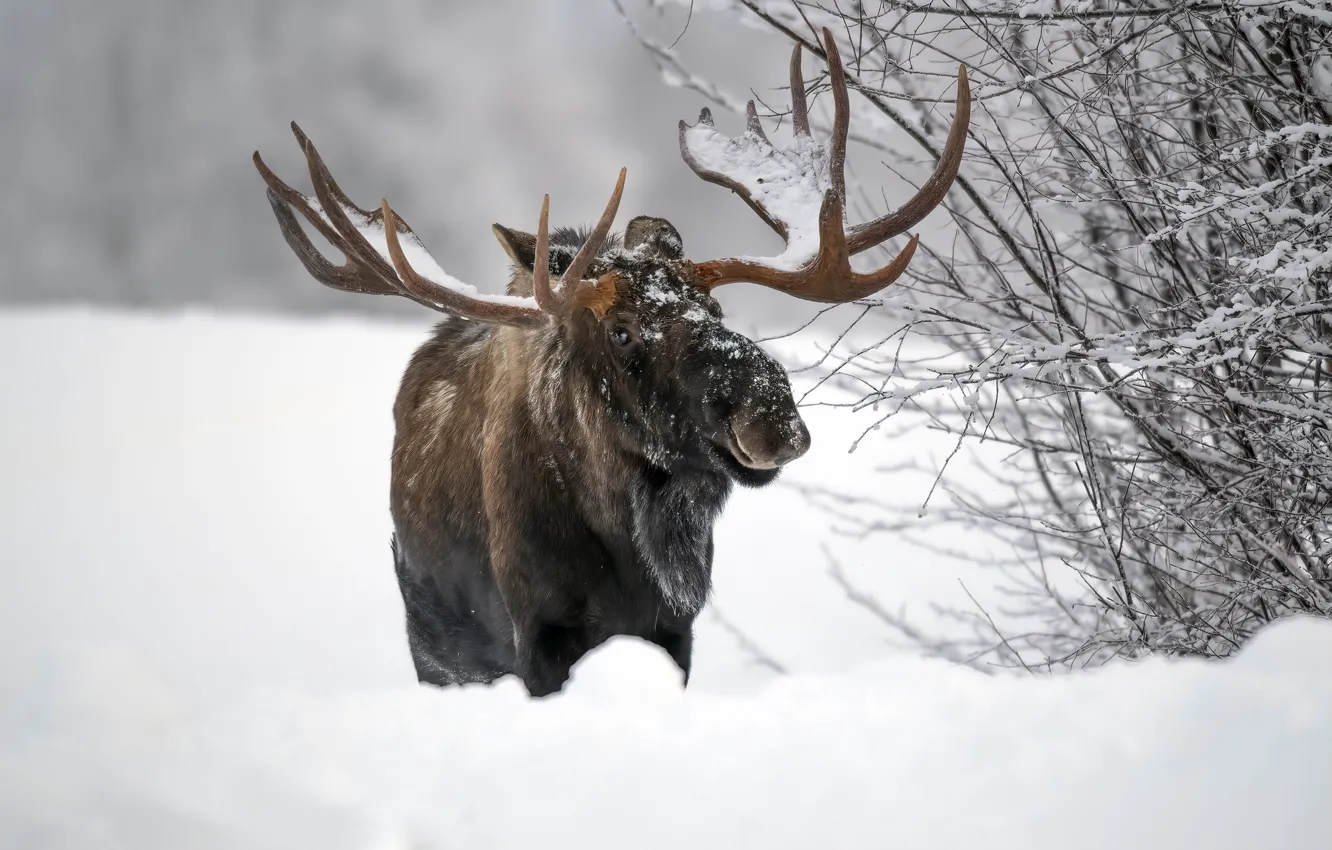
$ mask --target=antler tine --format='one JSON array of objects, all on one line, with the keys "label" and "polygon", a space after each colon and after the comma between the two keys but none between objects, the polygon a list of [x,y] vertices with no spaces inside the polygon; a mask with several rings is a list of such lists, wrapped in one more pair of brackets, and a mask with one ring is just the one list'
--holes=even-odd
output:
[{"label": "antler tine", "polygon": [[324,285],[342,291],[365,294],[394,294],[374,279],[366,280],[353,263],[347,262],[340,266],[335,265],[321,254],[308,239],[288,204],[270,189],[267,195],[285,241],[296,255],[311,276]]},{"label": "antler tine", "polygon": [[796,136],[810,137],[810,130],[807,109],[807,102],[802,69],[802,45],[798,40],[794,46],[790,63],[790,85],[792,108],[793,131]]},{"label": "antler tine", "polygon": [[267,195],[284,239],[310,274],[318,281],[329,287],[343,291],[366,294],[396,294],[395,290],[377,276],[367,276],[357,257],[346,251],[348,261],[337,267],[321,254],[308,238],[292,211],[293,207],[332,244],[341,250],[342,236],[309,205],[309,198],[285,183],[264,163],[258,151],[254,151],[253,161],[268,187]]},{"label": "antler tine", "polygon": [[572,297],[576,288],[575,282],[580,281],[593,260],[597,255],[609,232],[617,213],[624,187],[627,172],[627,168],[621,168],[615,188],[601,217],[562,276],[561,298],[567,300]]},{"label": "antler tine", "polygon": [[850,110],[845,75],[840,56],[831,31],[826,27],[822,29],[830,77],[830,83],[834,100],[834,121],[831,138],[828,167],[834,193],[841,199],[845,200],[845,154],[848,135]]},{"label": "antler tine", "polygon": [[854,227],[848,238],[849,252],[854,254],[879,244],[887,239],[901,234],[921,221],[943,201],[957,174],[961,161],[969,129],[971,99],[965,65],[959,67],[955,114],[946,143],[934,171],[916,194],[900,208],[877,219]]},{"label": "antler tine", "polygon": [[549,273],[549,239],[548,226],[549,194],[545,194],[539,219],[533,268],[533,286],[534,296],[539,307],[548,313],[558,313],[558,303],[552,291]]},{"label": "antler tine", "polygon": [[[324,180],[331,194],[339,204],[353,209],[368,219],[375,220],[379,214],[379,210],[367,210],[354,203],[342,190],[327,168],[323,166],[322,158],[319,158],[316,151],[316,156],[319,160]],[[309,151],[314,149],[314,144],[294,120],[290,124],[290,128],[295,136],[302,151],[307,153],[307,160],[309,156]]]},{"label": "antler tine", "polygon": [[754,100],[750,99],[746,106],[747,130],[765,143],[769,143],[759,118]]},{"label": "antler tine", "polygon": [[[337,187],[328,168],[312,142],[306,137],[303,144],[312,183],[324,215],[342,238],[333,244],[345,253],[358,259],[397,292],[402,295],[394,269],[375,248],[369,244],[364,235],[350,219],[341,202],[346,198]],[[348,202],[350,206],[362,216],[365,223],[377,223],[376,219],[359,207]],[[296,129],[298,139],[304,136]]]}]

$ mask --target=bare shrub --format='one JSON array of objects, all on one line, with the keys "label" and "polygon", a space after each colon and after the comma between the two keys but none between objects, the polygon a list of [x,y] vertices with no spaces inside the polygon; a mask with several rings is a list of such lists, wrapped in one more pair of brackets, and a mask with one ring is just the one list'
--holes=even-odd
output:
[{"label": "bare shrub", "polygon": [[[921,242],[907,293],[896,293],[874,309],[901,319],[897,331],[835,363],[827,376],[857,390],[854,406],[876,405],[885,418],[920,413],[961,441],[1003,445],[1009,451],[991,473],[1003,486],[968,492],[941,477],[952,503],[923,522],[979,526],[1006,543],[1007,618],[1026,623],[1019,632],[1002,629],[982,610],[958,611],[971,636],[944,640],[881,610],[884,619],[935,651],[978,664],[1066,667],[1155,652],[1225,657],[1265,623],[1291,613],[1332,614],[1332,403],[1328,384],[1332,361],[1332,14],[1322,2],[1003,1],[954,3],[739,0],[730,11],[821,54],[816,28],[827,26],[837,35],[860,112],[897,128],[933,161],[946,130],[957,63],[967,64],[975,102],[967,157],[948,203],[950,243]],[[732,110],[742,107],[636,28],[669,77]],[[898,358],[898,345],[908,335],[945,348],[949,357],[929,360]],[[877,517],[857,519],[864,534],[903,526],[885,504]],[[879,203],[851,180],[849,205],[869,215]],[[936,74],[942,99],[911,88],[921,74]],[[814,501],[835,511],[837,494],[811,492]]]}]

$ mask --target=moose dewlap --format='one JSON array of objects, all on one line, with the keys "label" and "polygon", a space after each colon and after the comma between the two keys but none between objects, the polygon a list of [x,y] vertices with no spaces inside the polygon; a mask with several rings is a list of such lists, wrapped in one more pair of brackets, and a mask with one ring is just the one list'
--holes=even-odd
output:
[{"label": "moose dewlap", "polygon": [[[915,249],[915,237],[892,263],[870,274],[853,271],[849,257],[907,231],[941,203],[957,172],[967,133],[970,106],[965,71],[960,72],[956,116],[936,170],[913,199],[881,218],[844,230],[844,158],[850,112],[844,71],[831,32],[822,31],[835,105],[833,135],[826,145],[811,138],[798,43],[791,60],[793,141],[783,149],[768,141],[751,102],[745,135],[731,140],[717,133],[706,109],[695,126],[680,123],[680,153],[698,177],[736,191],[788,246],[779,258],[689,261],[674,225],[646,215],[630,220],[622,236],[610,232],[623,190],[624,169],[601,218],[590,232],[548,227],[549,196],[545,197],[535,235],[496,225],[493,231],[514,264],[506,296],[486,295],[448,275],[386,201],[372,211],[353,204],[336,183],[312,143],[293,122],[292,128],[307,160],[314,198],[289,187],[254,154],[282,234],[313,278],[347,292],[403,296],[448,315],[408,364],[396,402],[391,484],[394,563],[405,607],[408,642],[420,681],[441,685],[487,681],[514,672],[534,697],[560,690],[574,662],[614,635],[634,635],[661,645],[689,678],[693,625],[710,592],[714,525],[734,484],[760,488],[807,451],[810,441],[783,368],[747,338],[725,328],[713,288],[746,280],[810,301],[839,303],[869,296],[901,276]],[[346,256],[341,266],[323,257],[305,235],[297,213]]]}]

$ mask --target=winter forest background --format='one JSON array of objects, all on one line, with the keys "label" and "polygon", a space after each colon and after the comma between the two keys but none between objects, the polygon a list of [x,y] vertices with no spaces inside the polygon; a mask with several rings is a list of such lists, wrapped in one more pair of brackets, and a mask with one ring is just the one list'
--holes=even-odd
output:
[{"label": "winter forest background", "polygon": [[[382,0],[0,0],[0,682],[0,844],[30,847],[433,847],[517,843],[668,847],[702,823],[719,846],[895,845],[1088,846],[1326,847],[1332,704],[1332,240],[1332,11],[1316,1],[938,0]],[[403,299],[341,295],[313,282],[281,241],[249,154],[306,187],[288,121],[299,121],[354,199],[389,198],[452,274],[498,292],[508,262],[488,231],[492,221],[531,231],[547,191],[554,223],[586,223],[599,212],[619,166],[629,169],[622,214],[669,217],[692,257],[776,253],[778,240],[738,199],[691,176],[678,155],[675,124],[710,106],[721,131],[738,135],[751,96],[773,137],[785,138],[789,46],[802,42],[816,136],[828,128],[827,82],[814,33],[827,25],[838,39],[853,91],[847,217],[867,220],[908,196],[930,172],[953,113],[957,64],[966,64],[975,103],[966,157],[946,205],[920,225],[921,247],[905,279],[872,300],[826,310],[747,285],[720,292],[729,320],[789,366],[814,447],[773,489],[737,494],[717,530],[716,594],[700,622],[690,698],[678,702],[656,655],[622,644],[595,655],[564,697],[533,708],[512,688],[445,694],[414,689],[387,552],[388,413],[402,368],[433,318]],[[1090,798],[1118,816],[1115,830],[1085,827]],[[515,803],[546,813],[544,834],[506,816]],[[643,832],[664,799],[692,817]],[[532,753],[578,768],[558,775],[533,767]],[[1023,687],[1054,672],[1058,689]]]},{"label": "winter forest background", "polygon": [[[675,140],[675,121],[696,116],[700,98],[665,86],[610,4],[585,0],[483,2],[397,0],[371,5],[345,0],[215,0],[186,4],[164,0],[13,0],[0,4],[0,43],[8,70],[0,79],[0,118],[5,128],[3,249],[8,272],[0,283],[0,303],[86,302],[152,307],[201,305],[253,311],[375,313],[419,318],[419,312],[395,299],[347,299],[291,274],[289,249],[273,235],[273,220],[248,154],[258,148],[287,168],[301,165],[287,126],[293,118],[327,147],[351,186],[414,210],[430,246],[466,280],[502,281],[507,261],[488,230],[492,220],[533,230],[542,194],[550,191],[555,218],[581,221],[595,217],[619,165],[629,168],[625,205],[677,221],[692,251],[721,254],[740,240],[761,241],[768,232],[683,175]],[[784,63],[756,61],[780,41],[714,16],[707,26],[693,27],[681,48],[739,84],[772,85],[782,81]]]}]

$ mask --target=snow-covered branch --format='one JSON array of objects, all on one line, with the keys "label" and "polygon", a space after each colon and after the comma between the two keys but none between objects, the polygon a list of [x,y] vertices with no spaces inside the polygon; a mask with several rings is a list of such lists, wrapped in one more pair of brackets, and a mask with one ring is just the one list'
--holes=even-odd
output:
[{"label": "snow-covered branch", "polygon": [[[887,297],[873,310],[896,329],[872,342],[839,338],[808,371],[818,382],[810,402],[878,411],[865,440],[886,420],[901,416],[955,436],[960,447],[1002,447],[1003,461],[987,467],[995,486],[966,488],[942,470],[930,511],[922,519],[885,505],[852,509],[829,493],[806,494],[848,534],[938,534],[946,526],[982,527],[1014,554],[999,565],[1014,604],[1005,612],[958,611],[975,640],[945,645],[883,608],[875,616],[936,654],[1045,670],[1155,652],[1228,656],[1265,623],[1294,612],[1332,616],[1332,13],[1307,2],[1082,2],[880,3],[739,1],[709,4],[808,46],[811,27],[829,25],[838,37],[864,104],[924,148],[937,129],[928,98],[913,87],[965,62],[976,82],[978,107],[944,242],[923,241],[911,271],[911,293]],[[942,355],[911,359],[910,340]],[[1005,630],[1006,614],[1028,624],[1017,633]]]}]

